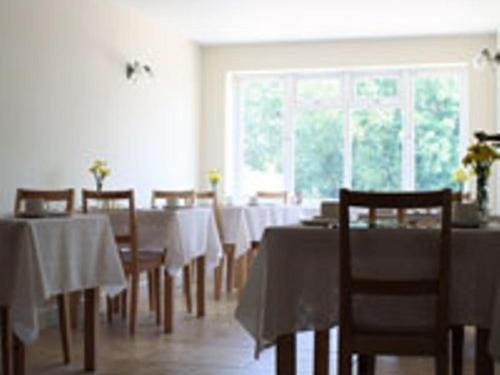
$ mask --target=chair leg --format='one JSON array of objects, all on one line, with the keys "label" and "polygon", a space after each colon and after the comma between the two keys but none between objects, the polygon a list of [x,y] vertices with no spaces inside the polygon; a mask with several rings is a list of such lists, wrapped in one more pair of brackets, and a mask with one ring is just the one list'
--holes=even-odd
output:
[{"label": "chair leg", "polygon": [[63,359],[65,364],[69,364],[71,361],[71,335],[70,312],[70,305],[69,298],[68,294],[62,294],[57,296],[58,309],[59,315],[59,324],[62,344],[63,354]]},{"label": "chair leg", "polygon": [[127,316],[127,308],[128,310],[127,301],[128,293],[126,289],[121,293],[120,297],[121,301],[121,316],[122,320],[126,320]]},{"label": "chair leg", "polygon": [[173,291],[174,281],[172,277],[168,272],[165,267],[164,274],[164,333],[172,333],[173,331],[174,302]]},{"label": "chair leg", "polygon": [[148,294],[149,308],[151,312],[155,311],[155,303],[154,298],[155,294],[154,287],[155,284],[154,279],[154,272],[152,271],[147,271]]},{"label": "chair leg", "polygon": [[135,333],[136,326],[137,320],[137,314],[139,299],[139,280],[140,276],[138,272],[134,272],[131,276],[131,296],[130,311],[129,332],[132,337]]},{"label": "chair leg", "polygon": [[227,293],[231,293],[233,289],[234,283],[234,267],[235,263],[234,254],[234,247],[232,246],[228,246],[226,253],[226,264],[227,262],[226,271],[226,291]]},{"label": "chair leg", "polygon": [[2,370],[4,375],[13,375],[14,370],[13,365],[13,339],[12,322],[11,318],[10,309],[7,307],[2,306],[0,309],[1,334],[2,340]]},{"label": "chair leg", "polygon": [[223,266],[224,260],[222,257],[221,261],[214,271],[214,298],[216,301],[220,301],[221,297],[222,282],[223,276]]},{"label": "chair leg", "polygon": [[187,265],[183,267],[183,286],[186,303],[187,312],[190,314],[192,313],[192,307],[191,286],[191,270],[189,265]]},{"label": "chair leg", "polygon": [[201,256],[196,259],[197,283],[197,317],[203,317],[205,314],[205,256]]},{"label": "chair leg", "polygon": [[79,312],[80,304],[82,293],[81,291],[76,291],[78,292],[74,292],[70,293],[70,306],[71,326],[74,331],[78,328]]},{"label": "chair leg", "polygon": [[155,302],[156,322],[157,326],[161,326],[161,291],[160,268],[156,268],[153,272],[154,278],[153,276],[154,282],[154,290],[155,294],[154,296]]},{"label": "chair leg", "polygon": [[359,355],[358,358],[358,374],[361,375],[374,375],[375,373],[375,356],[371,355]]},{"label": "chair leg", "polygon": [[464,326],[452,326],[451,329],[452,354],[452,375],[463,375],[463,358],[464,336]]},{"label": "chair leg", "polygon": [[284,335],[277,338],[276,370],[277,375],[296,375],[296,338],[294,334],[289,335]]}]

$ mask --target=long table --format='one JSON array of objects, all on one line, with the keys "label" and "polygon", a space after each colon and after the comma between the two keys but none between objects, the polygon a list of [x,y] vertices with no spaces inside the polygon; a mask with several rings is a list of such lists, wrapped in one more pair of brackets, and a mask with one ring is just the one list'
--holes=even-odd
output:
[{"label": "long table", "polygon": [[[236,312],[237,319],[256,341],[256,354],[273,344],[286,342],[279,339],[304,330],[323,331],[338,324],[339,286],[339,233],[337,229],[330,229],[297,226],[293,227],[268,228],[261,243],[261,251],[255,260]],[[479,229],[453,229],[451,263],[450,318],[452,324],[475,326],[491,334],[488,344],[490,355],[500,360],[500,228],[491,227]],[[378,259],[384,259],[395,272],[410,276],[416,270],[430,273],[434,271],[432,250],[425,246],[433,236],[437,236],[437,231],[430,230],[390,229],[358,229],[352,235],[352,244],[370,246],[371,252],[365,256],[363,264],[369,270],[376,272]],[[383,306],[377,310],[366,310],[365,318],[375,320],[377,316],[414,317],[418,310],[406,304],[399,304],[400,309],[391,310]],[[377,251],[377,241],[381,244]]]}]

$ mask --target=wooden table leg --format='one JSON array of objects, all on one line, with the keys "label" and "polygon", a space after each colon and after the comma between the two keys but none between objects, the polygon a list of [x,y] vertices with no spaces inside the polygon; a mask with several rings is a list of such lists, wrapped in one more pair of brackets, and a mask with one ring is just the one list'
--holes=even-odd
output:
[{"label": "wooden table leg", "polygon": [[223,257],[217,266],[214,271],[214,297],[215,301],[220,301],[221,297],[222,282],[223,274],[224,257]]},{"label": "wooden table leg", "polygon": [[247,253],[243,254],[239,257],[237,258],[236,262],[237,268],[237,276],[236,287],[240,295],[245,285],[247,276],[247,265],[248,255],[251,251],[250,249]]},{"label": "wooden table leg", "polygon": [[59,318],[60,332],[62,344],[63,354],[63,359],[65,364],[69,364],[71,361],[71,340],[71,335],[72,331],[71,327],[70,308],[70,300],[69,295],[66,293],[57,296]]},{"label": "wooden table leg", "polygon": [[11,319],[10,308],[1,306],[0,309],[1,334],[2,340],[2,368],[3,374],[8,375],[13,375],[14,368],[13,367],[13,340],[12,321]]},{"label": "wooden table leg", "polygon": [[97,338],[98,310],[99,288],[94,288],[84,290],[84,371],[96,371]]},{"label": "wooden table leg", "polygon": [[329,329],[320,331],[315,331],[314,336],[314,375],[329,375]]},{"label": "wooden table leg", "polygon": [[277,337],[277,344],[276,367],[277,375],[296,375],[296,339],[295,334],[289,334]]},{"label": "wooden table leg", "polygon": [[452,370],[452,375],[463,375],[463,357],[464,335],[464,327],[459,325],[452,325],[451,328],[452,358],[451,356]]},{"label": "wooden table leg", "polygon": [[24,375],[26,372],[26,352],[25,345],[14,333],[13,338],[13,346],[14,368],[14,375]]},{"label": "wooden table leg", "polygon": [[489,348],[488,348],[490,333],[490,329],[477,328],[476,335],[476,346],[475,361],[476,375],[494,375],[494,366],[493,361],[489,353]]},{"label": "wooden table leg", "polygon": [[375,373],[375,356],[371,355],[358,355],[358,374],[361,375],[374,375]]},{"label": "wooden table leg", "polygon": [[166,268],[164,271],[164,333],[173,333],[174,305],[173,290],[174,284],[174,280]]},{"label": "wooden table leg", "polygon": [[196,259],[197,281],[197,317],[203,317],[205,314],[205,256],[201,256]]}]

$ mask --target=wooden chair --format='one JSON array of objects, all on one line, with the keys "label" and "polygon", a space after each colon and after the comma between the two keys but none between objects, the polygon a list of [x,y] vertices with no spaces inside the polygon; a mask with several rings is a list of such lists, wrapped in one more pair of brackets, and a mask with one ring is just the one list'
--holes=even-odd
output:
[{"label": "wooden chair", "polygon": [[[233,262],[228,262],[227,274],[226,277],[228,278],[227,283],[233,282],[228,277],[232,278],[234,266],[234,248],[230,245],[224,244],[222,221],[222,216],[216,193],[213,191],[202,191],[196,193],[196,200],[208,201],[211,203],[218,232],[219,237],[224,250],[224,255],[230,254],[232,249]],[[224,257],[214,271],[214,295],[216,301],[220,300],[221,294],[223,273]]]},{"label": "wooden chair", "polygon": [[169,199],[176,199],[180,200],[184,202],[186,206],[190,207],[194,206],[195,202],[196,195],[194,190],[164,191],[166,190],[155,190],[152,192],[151,207],[156,208],[156,204],[157,200],[165,200],[165,203]]},{"label": "wooden chair", "polygon": [[258,191],[257,190],[256,195],[257,200],[263,199],[264,200],[275,200],[282,201],[282,203],[286,205],[288,202],[288,192],[286,191]]},{"label": "wooden chair", "polygon": [[[43,190],[17,189],[14,208],[15,216],[20,216],[23,212],[23,203],[30,199],[41,199],[47,203],[56,202],[61,202],[65,204],[65,212],[69,214],[73,213],[74,209],[74,189],[56,190]],[[67,364],[71,362],[71,340],[70,317],[70,313],[69,294],[62,294],[57,297],[57,301],[59,316],[60,331],[62,344],[64,364]],[[10,313],[6,312],[3,314],[8,317]]]},{"label": "wooden chair", "polygon": [[[194,190],[153,190],[151,200],[151,208],[157,208],[157,200],[163,200],[166,204],[169,199],[177,199],[184,202],[184,205],[188,207],[193,207],[196,199],[196,195]],[[192,274],[195,269],[195,264],[190,265],[183,266],[183,289],[188,313],[192,313],[191,281]],[[151,275],[148,275],[148,289],[151,297],[152,287],[151,289],[152,281]],[[149,307],[152,307],[151,302]]]},{"label": "wooden chair", "polygon": [[[139,283],[141,274],[151,272],[154,276],[155,288],[156,314],[157,324],[160,324],[161,317],[160,304],[160,272],[164,262],[164,258],[165,254],[153,251],[138,250],[137,223],[135,209],[135,202],[133,190],[116,191],[96,191],[82,190],[83,213],[90,213],[89,201],[102,202],[109,206],[113,202],[126,202],[128,214],[127,233],[115,233],[116,242],[119,247],[120,255],[126,277],[131,279],[130,291],[129,320],[129,331],[131,335],[135,334],[137,319],[137,313],[139,301]],[[108,321],[112,316],[113,310],[116,310],[116,306],[112,301],[108,300]],[[122,315],[126,308],[127,297],[125,293],[122,293]]]},{"label": "wooden chair", "polygon": [[[340,307],[339,352],[339,375],[351,375],[351,354],[360,354],[360,371],[374,374],[374,356],[378,354],[405,355],[430,355],[435,357],[435,368],[438,375],[448,375],[448,356],[449,342],[448,338],[449,322],[449,284],[451,233],[451,190],[422,193],[376,193],[356,192],[342,189],[340,196]],[[441,223],[439,243],[439,253],[435,255],[439,263],[439,274],[434,278],[408,280],[380,279],[368,279],[353,276],[351,266],[352,262],[352,252],[350,238],[350,220],[349,209],[352,207],[403,209],[426,208],[436,207],[441,209]],[[353,299],[354,295],[387,296],[428,296],[436,298],[436,310],[434,327],[424,330],[387,330],[363,328],[356,325],[353,318]],[[316,334],[327,336],[327,330]]]}]

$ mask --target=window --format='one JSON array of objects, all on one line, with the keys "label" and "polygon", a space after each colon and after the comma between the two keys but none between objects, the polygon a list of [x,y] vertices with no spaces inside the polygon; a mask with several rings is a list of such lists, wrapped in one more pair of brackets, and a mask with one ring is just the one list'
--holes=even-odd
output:
[{"label": "window", "polygon": [[466,71],[463,67],[433,68],[322,72],[307,73],[301,72],[277,74],[237,74],[233,75],[234,123],[233,131],[235,135],[233,180],[228,187],[231,194],[238,198],[252,195],[258,190],[277,190],[300,191],[306,200],[312,203],[324,198],[337,198],[341,187],[345,186],[361,190],[424,190],[453,187],[452,173],[458,166],[467,129],[464,116]]}]

